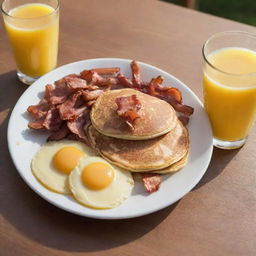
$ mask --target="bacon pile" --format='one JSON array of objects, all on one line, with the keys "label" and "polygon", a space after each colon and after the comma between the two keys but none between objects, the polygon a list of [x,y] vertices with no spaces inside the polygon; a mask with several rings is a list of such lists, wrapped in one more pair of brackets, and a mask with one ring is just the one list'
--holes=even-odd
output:
[{"label": "bacon pile", "polygon": [[41,130],[47,130],[51,132],[51,134],[48,138],[48,140],[60,140],[64,138],[79,140],[87,143],[87,138],[83,128],[85,124],[89,122],[89,115],[91,106],[102,93],[113,88],[117,83],[116,75],[119,71],[119,68],[106,68],[102,69],[97,69],[85,70],[78,75],[74,74],[68,75],[57,81],[53,85],[49,84],[45,86],[44,96],[37,105],[29,106],[27,110],[34,120],[28,123],[28,127],[32,129]]},{"label": "bacon pile", "polygon": [[[142,81],[141,76],[140,69],[136,61],[131,61],[132,79],[128,78],[121,73],[119,68],[97,68],[83,71],[79,74],[71,74],[66,76],[52,84],[46,84],[45,89],[44,96],[37,105],[29,106],[27,110],[33,119],[28,125],[29,128],[39,130],[46,130],[52,132],[47,140],[60,140],[65,138],[83,141],[88,144],[88,140],[83,127],[90,122],[89,113],[90,115],[90,109],[99,96],[106,91],[116,89],[127,88],[131,88],[161,99],[167,102],[178,112],[180,121],[185,125],[189,122],[189,116],[193,114],[193,108],[182,103],[182,95],[178,88],[163,86],[163,77],[161,76],[154,78],[149,82]],[[141,106],[135,95],[127,97],[122,97],[116,100],[118,107],[118,114],[125,119],[128,125],[133,128],[136,120],[139,116],[138,111]],[[158,190],[161,181],[159,175],[145,174],[143,177],[143,181],[146,188],[149,193]]]}]

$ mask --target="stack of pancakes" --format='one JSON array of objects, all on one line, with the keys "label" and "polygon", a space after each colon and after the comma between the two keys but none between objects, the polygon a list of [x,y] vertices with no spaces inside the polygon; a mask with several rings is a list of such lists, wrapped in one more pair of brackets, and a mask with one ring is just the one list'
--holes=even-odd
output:
[{"label": "stack of pancakes", "polygon": [[[133,172],[149,172],[162,174],[177,171],[185,165],[188,156],[189,146],[189,142],[188,131],[179,120],[173,107],[166,102],[159,99],[132,89],[121,89],[106,92],[100,96],[94,104],[91,113],[91,124],[87,129],[87,133],[92,147],[104,158],[108,161],[118,166]],[[125,121],[118,115],[117,110],[116,98],[122,97],[136,95],[141,104],[141,108],[138,112],[140,116],[136,121],[133,129],[130,128]]]}]

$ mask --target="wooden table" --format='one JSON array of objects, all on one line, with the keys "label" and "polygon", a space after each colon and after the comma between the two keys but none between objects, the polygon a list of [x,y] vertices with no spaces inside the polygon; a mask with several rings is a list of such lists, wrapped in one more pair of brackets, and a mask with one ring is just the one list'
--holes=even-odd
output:
[{"label": "wooden table", "polygon": [[[8,152],[6,134],[9,115],[17,100],[26,88],[16,78],[14,61],[4,31],[3,25],[0,23],[0,148],[0,208],[1,212],[0,227],[0,256],[83,255],[143,255],[147,256],[166,255],[212,255],[216,256],[239,255],[247,256],[256,254],[256,129],[253,130],[246,145],[239,150],[227,151],[215,149],[207,172],[197,186],[188,194],[175,204],[165,209],[147,216],[127,220],[109,221],[89,219],[70,214],[51,205],[36,194],[25,184],[15,169]],[[213,33],[226,30],[243,30],[255,32],[255,28],[158,1],[142,0],[101,0],[89,1],[79,0],[73,1],[61,0],[61,24],[59,65],[83,59],[102,57],[115,57],[135,59],[160,67],[182,80],[202,99],[201,80],[201,50],[203,42]]]}]

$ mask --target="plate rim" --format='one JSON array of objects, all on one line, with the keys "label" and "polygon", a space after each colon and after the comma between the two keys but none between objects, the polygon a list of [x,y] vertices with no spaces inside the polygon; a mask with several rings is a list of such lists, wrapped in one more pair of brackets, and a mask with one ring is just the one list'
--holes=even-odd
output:
[{"label": "plate rim", "polygon": [[[18,164],[13,156],[13,152],[12,152],[10,128],[12,124],[14,116],[15,111],[17,106],[22,100],[25,95],[29,94],[31,90],[35,87],[40,85],[40,80],[43,80],[44,77],[56,72],[64,68],[68,68],[69,66],[78,65],[85,62],[106,61],[119,61],[127,63],[132,61],[132,59],[116,58],[94,58],[92,59],[86,59],[73,62],[60,66],[44,75],[37,80],[24,91],[19,98],[16,103],[12,110],[8,123],[7,130],[7,139],[8,149],[13,163],[16,169],[23,180],[33,191],[45,200],[51,204],[63,210],[80,216],[92,218],[97,219],[128,219],[142,216],[150,214],[161,210],[175,203],[181,199],[193,189],[199,182],[202,178],[206,172],[209,166],[213,151],[213,141],[209,146],[208,150],[209,150],[206,161],[207,161],[207,165],[205,166],[205,170],[201,172],[190,186],[189,190],[174,198],[171,203],[167,202],[156,209],[155,208],[143,212],[143,210],[140,214],[136,214],[131,213],[126,216],[105,216],[99,215],[95,216],[94,214],[87,213],[83,213],[76,211],[71,208],[66,207],[59,203],[59,204],[55,202],[49,198],[40,191],[34,187],[32,183],[27,180],[18,166]],[[140,61],[135,60],[137,63],[159,71],[174,80],[178,83],[185,87],[189,92],[195,99],[204,110],[203,104],[195,93],[183,82],[173,75],[157,67],[147,63]],[[209,123],[210,133],[212,138],[212,132],[209,119],[206,114]]]}]

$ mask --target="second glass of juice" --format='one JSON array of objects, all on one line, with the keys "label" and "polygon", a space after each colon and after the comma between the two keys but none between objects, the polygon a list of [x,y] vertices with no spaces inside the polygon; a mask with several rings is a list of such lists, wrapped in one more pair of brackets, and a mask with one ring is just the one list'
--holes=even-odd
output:
[{"label": "second glass of juice", "polygon": [[17,74],[21,81],[26,84],[31,84],[39,77],[55,68],[57,64],[59,29],[59,0],[4,0],[2,4],[2,12],[6,29],[18,69]]},{"label": "second glass of juice", "polygon": [[203,54],[204,60],[203,75],[204,105],[209,117],[212,126],[215,146],[220,148],[227,149],[240,148],[246,141],[247,137],[256,117],[256,35],[245,32],[235,31],[217,33],[207,40],[203,47]]}]

